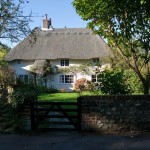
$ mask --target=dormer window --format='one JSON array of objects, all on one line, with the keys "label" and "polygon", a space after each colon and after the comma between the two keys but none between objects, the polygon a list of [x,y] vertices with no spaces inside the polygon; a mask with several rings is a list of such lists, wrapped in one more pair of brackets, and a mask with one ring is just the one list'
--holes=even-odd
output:
[{"label": "dormer window", "polygon": [[63,66],[69,66],[69,59],[63,59],[60,61],[60,65]]},{"label": "dormer window", "polygon": [[93,58],[93,63],[95,64],[99,63],[99,58]]},{"label": "dormer window", "polygon": [[21,60],[17,60],[17,63],[20,64],[21,64]]}]

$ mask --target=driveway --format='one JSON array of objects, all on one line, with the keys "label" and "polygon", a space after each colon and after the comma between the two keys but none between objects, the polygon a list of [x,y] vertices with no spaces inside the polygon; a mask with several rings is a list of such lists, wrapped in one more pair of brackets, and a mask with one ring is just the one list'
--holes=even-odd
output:
[{"label": "driveway", "polygon": [[150,135],[134,136],[120,136],[104,135],[86,134],[82,134],[74,132],[69,132],[71,133],[56,133],[29,135],[18,135],[0,134],[0,150],[150,150]]}]

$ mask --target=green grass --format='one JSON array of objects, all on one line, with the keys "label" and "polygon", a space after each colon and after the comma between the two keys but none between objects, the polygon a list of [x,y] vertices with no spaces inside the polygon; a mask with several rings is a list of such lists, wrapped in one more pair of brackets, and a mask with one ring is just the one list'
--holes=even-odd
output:
[{"label": "green grass", "polygon": [[38,100],[41,101],[77,101],[77,97],[80,95],[77,93],[44,93],[40,95],[39,94]]},{"label": "green grass", "polygon": [[[77,97],[79,97],[79,94],[77,93],[42,93],[42,94],[38,96],[38,101],[66,101],[64,102],[71,101],[77,101]],[[90,95],[90,93],[86,92],[85,92],[81,95]]]},{"label": "green grass", "polygon": [[[67,102],[67,101],[71,102],[75,102],[77,101],[77,97],[79,97],[79,93],[75,93],[71,92],[73,93],[42,93],[42,94],[38,96],[38,101],[53,101],[51,102],[55,101],[60,102],[60,101]],[[65,105],[60,106],[64,109],[68,108],[72,109],[76,109],[77,107],[77,105],[67,105],[69,106]],[[73,114],[74,116],[77,115],[77,112],[66,112],[67,114],[72,116]],[[90,93],[88,92],[83,92],[82,95],[90,95]],[[45,107],[49,108],[49,105],[44,105],[46,106],[42,106]],[[56,106],[55,106],[56,108],[58,107]]]}]

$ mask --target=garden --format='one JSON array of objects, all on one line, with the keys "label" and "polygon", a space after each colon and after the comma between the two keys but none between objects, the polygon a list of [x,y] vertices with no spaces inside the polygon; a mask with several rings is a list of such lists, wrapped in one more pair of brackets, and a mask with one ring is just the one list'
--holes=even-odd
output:
[{"label": "garden", "polygon": [[[25,121],[21,118],[23,107],[24,105],[29,104],[32,100],[45,101],[52,101],[59,102],[61,101],[66,102],[68,101],[75,102],[77,101],[77,97],[81,96],[90,95],[120,95],[125,94],[123,95],[136,94],[141,94],[142,92],[141,84],[139,84],[136,76],[130,74],[130,79],[128,73],[120,69],[105,70],[100,74],[99,75],[99,83],[96,85],[93,83],[84,79],[84,78],[77,80],[74,86],[75,90],[72,92],[68,93],[64,91],[60,91],[54,88],[45,88],[47,87],[31,84],[25,84],[18,80],[15,83],[13,70],[8,69],[10,68],[6,68],[3,70],[1,70],[1,79],[4,78],[1,81],[4,86],[2,87],[3,91],[1,98],[0,113],[2,114],[0,117],[0,132],[5,133],[11,133],[20,131],[23,126],[23,122]],[[13,89],[10,88],[9,85],[13,85]],[[9,91],[5,89],[8,88],[9,86]],[[7,72],[7,75],[6,73],[4,74],[3,72]],[[97,86],[96,88],[94,87]]]},{"label": "garden", "polygon": [[[85,20],[89,20],[88,27],[93,30],[94,33],[97,34],[105,39],[112,50],[111,52],[113,57],[105,58],[102,60],[102,64],[110,64],[110,68],[106,68],[106,70],[97,73],[97,82],[95,83],[81,79],[75,83],[76,91],[71,93],[61,92],[55,89],[50,89],[33,84],[26,84],[19,82],[17,82],[15,72],[12,68],[11,69],[5,60],[4,62],[4,57],[10,49],[7,45],[2,44],[0,40],[0,132],[7,133],[12,133],[18,131],[22,127],[23,121],[20,119],[22,114],[23,106],[35,99],[39,101],[76,101],[78,96],[85,95],[139,95],[144,94],[148,95],[150,92],[150,56],[149,49],[150,45],[149,42],[150,36],[149,31],[150,27],[149,20],[149,2],[144,0],[136,1],[136,6],[134,1],[124,1],[123,3],[115,1],[109,3],[109,10],[108,7],[108,1],[98,1],[92,4],[92,1],[88,1],[74,0],[73,5],[80,16]],[[1,27],[2,29],[0,38],[5,40],[8,39],[12,42],[18,42],[30,32],[31,32],[28,25],[30,22],[30,18],[23,16],[25,17],[18,18],[18,16],[22,16],[22,4],[25,2],[20,0],[18,4],[8,1],[9,2],[2,1],[3,6],[1,10],[5,17],[1,17],[1,20],[5,22]],[[50,73],[52,68],[45,68]],[[15,9],[15,14],[11,11]],[[22,22],[24,22],[24,26],[22,26]],[[138,103],[136,107],[140,105]],[[36,38],[32,40],[36,40]]]}]

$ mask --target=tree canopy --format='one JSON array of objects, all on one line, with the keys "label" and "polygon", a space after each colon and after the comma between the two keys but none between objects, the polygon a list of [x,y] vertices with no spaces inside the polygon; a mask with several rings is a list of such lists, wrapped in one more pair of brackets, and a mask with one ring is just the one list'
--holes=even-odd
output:
[{"label": "tree canopy", "polygon": [[7,64],[5,60],[4,62],[4,58],[7,53],[9,49],[10,48],[5,45],[0,43],[0,67],[8,65]]},{"label": "tree canopy", "polygon": [[30,19],[30,15],[28,16],[24,16],[23,13],[23,5],[29,1],[25,0],[1,0],[0,3],[0,41],[4,40],[4,39],[11,42],[17,42],[24,37],[30,32],[29,23]]},{"label": "tree canopy", "polygon": [[150,10],[149,8],[150,4],[150,0],[74,0],[73,5],[76,9],[77,13],[81,16],[83,20],[89,21],[88,26],[90,28],[97,34],[101,35],[102,37],[106,39],[109,45],[114,50],[118,51],[122,57],[129,66],[138,76],[143,85],[144,93],[148,95],[150,84]]}]

